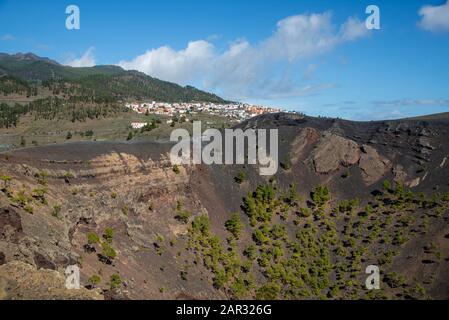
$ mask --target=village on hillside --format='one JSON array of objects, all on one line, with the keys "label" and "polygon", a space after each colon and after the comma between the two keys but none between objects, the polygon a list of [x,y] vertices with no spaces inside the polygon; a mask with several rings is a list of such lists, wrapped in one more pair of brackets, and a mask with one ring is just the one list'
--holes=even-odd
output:
[{"label": "village on hillside", "polygon": [[[185,118],[185,121],[190,121],[189,117],[199,113],[214,115],[223,116],[235,121],[240,122],[262,114],[283,112],[283,109],[266,107],[244,103],[219,104],[207,102],[185,103],[172,103],[151,101],[153,102],[133,103],[128,103],[124,106],[140,114],[149,114],[162,115],[170,117],[180,116]],[[143,127],[146,123],[133,123],[132,126],[136,128]],[[172,120],[168,120],[168,123]]]}]

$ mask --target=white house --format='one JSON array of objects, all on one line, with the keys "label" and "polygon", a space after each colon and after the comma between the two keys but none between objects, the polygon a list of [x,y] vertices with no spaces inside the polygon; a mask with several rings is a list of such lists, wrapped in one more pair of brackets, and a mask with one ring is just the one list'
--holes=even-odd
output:
[{"label": "white house", "polygon": [[132,128],[135,129],[140,129],[147,125],[147,123],[131,123]]}]

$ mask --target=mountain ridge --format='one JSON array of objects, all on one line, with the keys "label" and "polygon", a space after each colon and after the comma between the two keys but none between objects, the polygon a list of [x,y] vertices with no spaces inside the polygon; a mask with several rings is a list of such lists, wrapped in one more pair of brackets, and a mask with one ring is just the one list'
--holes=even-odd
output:
[{"label": "mountain ridge", "polygon": [[120,99],[150,99],[169,102],[192,102],[197,101],[223,103],[227,101],[217,95],[200,90],[192,86],[183,86],[155,78],[134,70],[125,70],[119,66],[109,65],[101,65],[90,67],[82,67],[78,68],[62,65],[52,59],[40,57],[32,53],[20,53],[12,54],[0,53],[0,76],[14,78],[20,81],[25,81],[31,85],[46,83],[68,86],[80,86],[90,91],[97,92],[100,86],[102,93]]}]

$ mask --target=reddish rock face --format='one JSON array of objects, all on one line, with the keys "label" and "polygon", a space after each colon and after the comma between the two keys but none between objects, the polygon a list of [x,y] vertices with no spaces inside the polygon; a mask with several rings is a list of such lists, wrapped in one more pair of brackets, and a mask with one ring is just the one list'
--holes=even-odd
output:
[{"label": "reddish rock face", "polygon": [[363,153],[361,155],[359,165],[362,170],[362,175],[363,179],[368,186],[380,180],[391,168],[391,162],[387,159],[379,155],[376,149],[367,145],[363,145],[362,148]]},{"label": "reddish rock face", "polygon": [[304,158],[308,153],[310,148],[319,140],[320,136],[319,132],[315,128],[306,127],[300,131],[298,135],[294,140],[291,145],[291,158],[292,164],[296,164],[299,160]]},{"label": "reddish rock face", "polygon": [[312,163],[317,173],[322,174],[328,174],[338,170],[340,166],[348,167],[357,163],[360,159],[360,150],[359,146],[356,142],[332,133],[325,133],[318,143],[316,148],[312,153],[309,159]]}]

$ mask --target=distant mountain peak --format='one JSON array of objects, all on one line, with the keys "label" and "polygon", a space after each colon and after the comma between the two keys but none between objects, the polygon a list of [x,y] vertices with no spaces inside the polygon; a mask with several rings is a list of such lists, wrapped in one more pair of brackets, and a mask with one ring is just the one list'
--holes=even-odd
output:
[{"label": "distant mountain peak", "polygon": [[0,75],[7,75],[28,82],[39,82],[53,80],[71,82],[83,87],[84,91],[93,94],[100,95],[116,99],[130,99],[134,100],[149,99],[170,102],[188,102],[193,101],[216,102],[224,102],[226,101],[214,94],[199,90],[191,86],[182,87],[176,84],[154,78],[137,71],[127,71],[118,66],[110,65],[99,65],[92,67],[71,67],[62,65],[57,62],[45,57],[41,57],[33,53],[20,53],[12,54],[0,53]]},{"label": "distant mountain peak", "polygon": [[46,57],[41,57],[35,54],[30,52],[26,53],[18,52],[20,53],[10,54],[0,53],[0,59],[4,59],[7,58],[19,61],[40,61],[45,62],[56,65],[60,65],[59,63]]},{"label": "distant mountain peak", "polygon": [[37,55],[30,52],[26,53],[22,53],[20,52],[15,54],[12,56],[18,59],[31,60],[41,60],[42,58],[38,56]]}]

